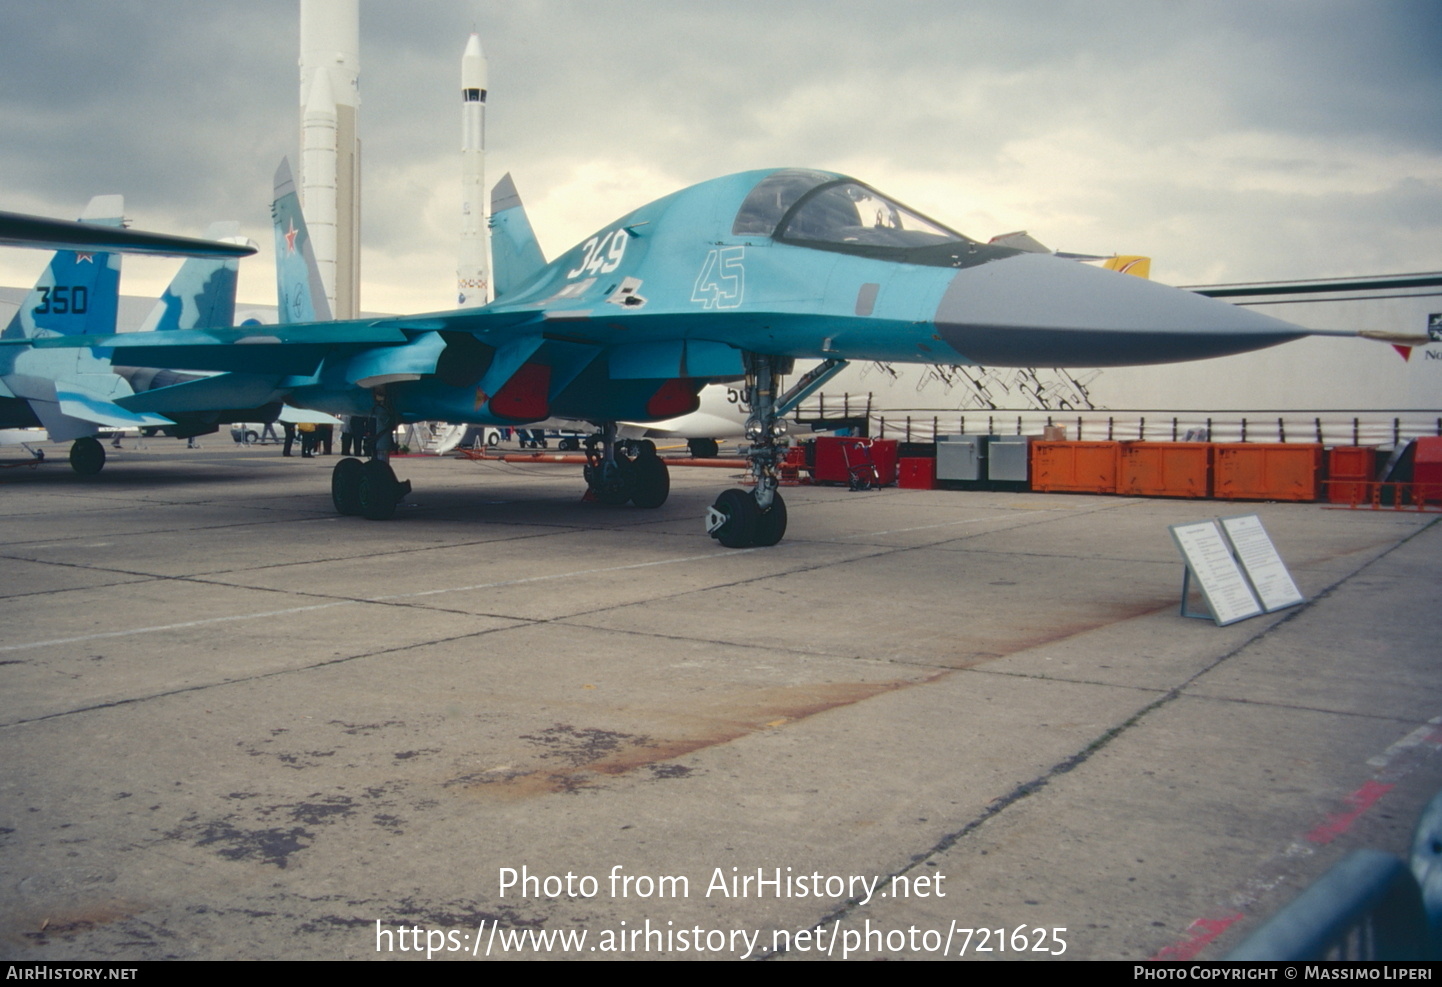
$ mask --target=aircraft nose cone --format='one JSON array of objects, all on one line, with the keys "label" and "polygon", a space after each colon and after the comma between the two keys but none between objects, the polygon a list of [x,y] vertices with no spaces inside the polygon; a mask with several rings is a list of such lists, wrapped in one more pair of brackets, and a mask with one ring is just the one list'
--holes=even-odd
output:
[{"label": "aircraft nose cone", "polygon": [[1267,347],[1307,335],[1301,327],[1184,290],[1046,255],[1024,254],[958,271],[939,303],[935,320],[938,334],[952,347],[976,364],[997,366],[1098,367],[1176,362],[1228,355]]}]

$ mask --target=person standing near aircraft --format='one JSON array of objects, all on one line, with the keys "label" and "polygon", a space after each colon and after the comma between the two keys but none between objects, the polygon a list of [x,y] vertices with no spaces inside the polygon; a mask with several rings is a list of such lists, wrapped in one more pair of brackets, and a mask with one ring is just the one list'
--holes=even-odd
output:
[{"label": "person standing near aircraft", "polygon": [[301,443],[301,458],[313,458],[316,441],[316,424],[309,422],[301,422],[296,427],[300,433]]},{"label": "person standing near aircraft", "polygon": [[283,457],[292,457],[292,449],[296,434],[296,427],[294,423],[287,421],[282,423],[284,435]]}]

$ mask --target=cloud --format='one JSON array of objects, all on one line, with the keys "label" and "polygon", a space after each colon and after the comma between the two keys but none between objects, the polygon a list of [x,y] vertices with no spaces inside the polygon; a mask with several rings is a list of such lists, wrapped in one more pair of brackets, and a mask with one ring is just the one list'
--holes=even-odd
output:
[{"label": "cloud", "polygon": [[[981,2],[935,0],[676,3],[672,0],[525,0],[404,4],[362,0],[363,303],[368,309],[441,308],[453,298],[458,177],[459,59],[469,30],[479,29],[490,61],[487,175],[513,172],[551,255],[648,199],[720,173],[791,164],[848,171],[973,236],[1027,227],[1044,242],[1076,250],[1141,249],[1158,257],[1157,276],[1186,280],[1312,276],[1442,268],[1442,223],[1435,206],[1442,150],[1441,8],[1428,0],[1262,4],[1232,0],[1141,5],[1118,0]],[[267,244],[270,173],[297,144],[296,0],[196,4],[179,0],[0,0],[0,15],[13,42],[0,66],[0,206],[73,216],[93,192],[123,192],[137,226],[195,233],[215,218],[238,218],[252,237]],[[264,261],[250,261],[242,278],[242,296],[264,302],[274,289]],[[26,284],[44,261],[5,250],[0,281]]]}]

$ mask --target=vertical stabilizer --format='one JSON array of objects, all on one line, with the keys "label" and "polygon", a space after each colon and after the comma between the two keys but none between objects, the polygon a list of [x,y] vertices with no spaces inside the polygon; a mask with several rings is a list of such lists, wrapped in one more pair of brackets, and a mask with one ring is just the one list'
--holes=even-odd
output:
[{"label": "vertical stabilizer", "polygon": [[272,208],[275,233],[277,286],[278,292],[278,319],[281,324],[332,320],[332,316],[308,232],[288,159],[283,159],[275,175],[275,196]]},{"label": "vertical stabilizer", "polygon": [[[230,327],[234,324],[238,279],[238,261],[233,259],[191,258],[184,263],[155,307],[142,325],[141,330],[167,330]],[[211,225],[204,235],[206,239],[238,243],[246,242],[239,235],[239,222],[220,222]]]},{"label": "vertical stabilizer", "polygon": [[1107,260],[1102,266],[1110,270],[1128,274],[1145,279],[1149,279],[1150,267],[1150,257],[1135,255],[1118,255]]},{"label": "vertical stabilizer", "polygon": [[511,176],[508,172],[492,190],[491,216],[492,277],[494,293],[497,299],[519,286],[543,269],[546,262]]},{"label": "vertical stabilizer", "polygon": [[[30,338],[40,335],[84,335],[107,334],[115,331],[119,292],[121,255],[102,252],[58,251],[25,299],[0,337],[7,338]],[[118,195],[94,196],[80,217],[81,221],[97,225],[121,227],[123,223],[123,197]]]}]

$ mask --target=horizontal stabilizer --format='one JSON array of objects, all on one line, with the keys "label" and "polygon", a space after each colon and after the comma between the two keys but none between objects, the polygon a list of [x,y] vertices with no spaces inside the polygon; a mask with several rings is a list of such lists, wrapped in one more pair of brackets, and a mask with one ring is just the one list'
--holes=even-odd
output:
[{"label": "horizontal stabilizer", "polygon": [[0,211],[0,245],[28,247],[44,247],[80,251],[102,250],[124,253],[140,253],[165,256],[213,256],[242,257],[255,253],[255,247],[231,243],[222,243],[187,237],[180,237],[122,228],[101,227],[85,223],[71,222],[11,212]]},{"label": "horizontal stabilizer", "polygon": [[277,377],[245,374],[224,373],[217,375],[156,388],[117,399],[116,404],[134,413],[181,414],[199,409],[260,407],[280,400],[282,394],[275,389]]},{"label": "horizontal stabilizer", "polygon": [[175,424],[170,419],[158,414],[132,411],[125,409],[105,398],[73,388],[57,387],[56,394],[60,411],[66,416],[106,427],[116,428],[139,427],[157,427]]}]

